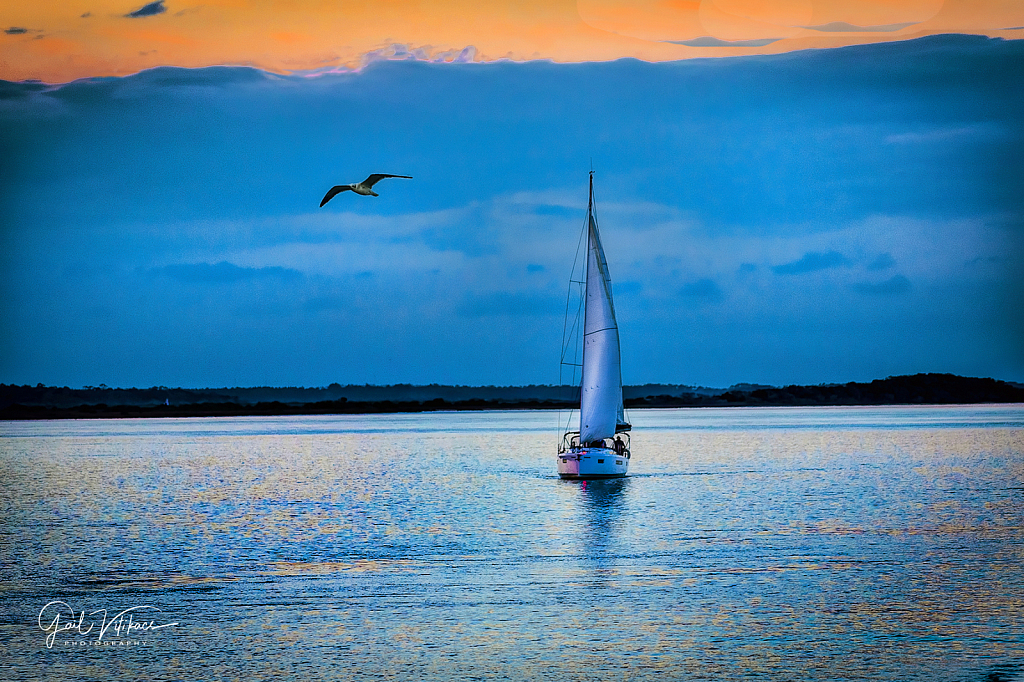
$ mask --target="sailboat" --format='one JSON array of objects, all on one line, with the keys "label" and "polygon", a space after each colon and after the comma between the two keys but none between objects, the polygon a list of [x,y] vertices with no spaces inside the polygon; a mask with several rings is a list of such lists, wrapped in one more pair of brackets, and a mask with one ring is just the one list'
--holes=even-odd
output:
[{"label": "sailboat", "polygon": [[[623,404],[618,326],[616,322],[609,271],[597,224],[593,185],[593,171],[591,171],[587,219],[584,227],[587,237],[585,276],[576,283],[585,285],[582,308],[583,318],[583,334],[580,391],[579,430],[566,430],[559,445],[556,464],[559,476],[564,479],[616,478],[627,475],[630,457],[629,423],[625,420]],[[570,364],[565,362],[566,348],[563,347],[563,364]]]}]

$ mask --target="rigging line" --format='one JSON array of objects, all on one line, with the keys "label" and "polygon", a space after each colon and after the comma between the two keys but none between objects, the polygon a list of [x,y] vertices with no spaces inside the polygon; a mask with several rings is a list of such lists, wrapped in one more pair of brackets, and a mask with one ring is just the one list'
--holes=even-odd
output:
[{"label": "rigging line", "polygon": [[[571,432],[570,431],[573,415],[574,410],[570,408],[569,414],[566,422],[565,431],[567,433]],[[582,386],[574,386],[575,390],[572,400],[578,403],[579,402],[580,396],[582,390]],[[574,375],[575,378],[575,372]]]},{"label": "rigging line", "polygon": [[[573,279],[579,259],[583,237],[584,230],[581,230],[578,240],[577,247],[572,268],[570,272],[570,282],[567,288],[566,307],[563,322],[562,349],[562,356],[563,358],[566,350],[566,326],[568,322],[568,316],[569,304],[572,292],[572,283],[577,281]],[[559,380],[561,384],[561,372],[560,372]]]},{"label": "rigging line", "polygon": [[[563,331],[561,344],[562,348],[560,360],[564,359],[566,346],[565,344],[566,332],[566,327],[568,323],[568,318],[569,300],[571,292],[571,287],[570,287],[566,297],[566,301],[565,312],[563,320]],[[562,371],[560,363],[559,374],[559,383],[562,384]]]},{"label": "rigging line", "polygon": [[[574,359],[578,361],[579,349],[581,342],[579,334],[582,329],[580,325],[580,318],[584,311],[585,295],[584,286],[586,281],[573,280],[572,277],[580,260],[580,252],[582,248],[584,234],[588,227],[586,220],[580,233],[572,271],[570,275],[570,282],[567,293],[566,311],[563,323],[563,336],[561,356],[560,360],[564,360],[571,344],[574,351]],[[566,325],[568,321],[568,307],[572,292],[572,283],[576,283],[578,287],[578,305],[576,315],[566,336]],[[572,384],[576,383],[575,371],[572,376]],[[581,269],[585,268],[586,261],[584,260]],[[560,369],[560,384],[562,377]]]},{"label": "rigging line", "polygon": [[578,311],[576,317],[569,331],[569,341],[563,347],[559,362],[564,363],[569,346],[571,345],[575,348],[579,341],[579,333],[578,328],[579,314]]},{"label": "rigging line", "polygon": [[[572,342],[572,338],[577,332],[577,327],[579,322],[580,312],[580,304],[578,301],[576,314],[570,327],[569,326],[568,337],[563,344],[563,355],[567,348],[568,344]],[[582,291],[577,293],[577,300],[582,302]],[[563,326],[568,322],[568,315],[566,310],[565,320]]]},{"label": "rigging line", "polygon": [[[573,358],[575,362],[583,363],[580,356],[583,338],[579,336],[584,330],[583,324],[585,323],[585,290],[581,284],[579,295],[579,301],[577,309],[576,318],[574,322],[574,328],[576,335],[576,341],[573,345],[574,354]],[[573,385],[577,384],[575,370],[573,372]],[[582,370],[579,378],[582,380]]]},{"label": "rigging line", "polygon": [[575,349],[579,342],[579,324],[581,313],[580,306],[578,306],[575,318],[571,327],[569,330],[569,339],[568,343],[563,343],[562,353],[559,361],[564,361],[570,344]]}]

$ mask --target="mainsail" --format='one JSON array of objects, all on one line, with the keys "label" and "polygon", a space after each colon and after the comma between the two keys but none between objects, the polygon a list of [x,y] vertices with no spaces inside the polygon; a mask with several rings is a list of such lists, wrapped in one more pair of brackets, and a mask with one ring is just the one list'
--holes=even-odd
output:
[{"label": "mainsail", "polygon": [[590,202],[588,209],[588,245],[580,416],[580,442],[585,443],[611,437],[618,431],[628,430],[629,425],[625,423],[623,407],[618,328],[615,317],[610,278],[605,254],[601,243],[593,205],[593,179],[591,175]]}]

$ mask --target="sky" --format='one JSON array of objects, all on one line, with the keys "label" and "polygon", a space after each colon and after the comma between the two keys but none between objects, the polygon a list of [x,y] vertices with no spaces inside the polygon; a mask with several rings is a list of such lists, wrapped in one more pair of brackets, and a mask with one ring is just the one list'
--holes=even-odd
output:
[{"label": "sky", "polygon": [[[497,385],[556,383],[568,278],[586,211],[588,171],[593,163],[599,219],[619,317],[624,383],[660,382],[712,386],[868,381],[902,373],[943,372],[1024,381],[1024,42],[963,22],[954,34],[914,36],[880,27],[965,14],[956,3],[863,3],[861,14],[828,14],[838,3],[778,3],[810,26],[842,21],[874,32],[815,31],[855,44],[807,49],[802,28],[766,54],[692,58],[634,51],[670,37],[649,32],[695,7],[701,23],[676,38],[754,41],[763,34],[709,31],[714,15],[703,3],[581,3],[574,14],[556,3],[504,10],[513,39],[487,31],[468,4],[425,52],[430,26],[405,20],[401,3],[379,3],[379,18],[354,14],[352,24],[382,38],[366,52],[353,37],[352,61],[340,52],[316,68],[304,55],[319,50],[319,34],[301,34],[294,11],[277,29],[293,28],[299,48],[250,53],[236,31],[217,51],[185,50],[194,63],[161,51],[155,61],[128,59],[145,20],[157,52],[177,45],[171,21],[184,9],[158,3],[140,17],[124,17],[145,7],[73,7],[97,27],[68,29],[46,8],[6,10],[6,39],[42,44],[62,36],[67,52],[3,52],[0,114],[0,382],[76,386],[220,386],[430,383]],[[414,176],[381,181],[378,198],[342,193],[321,209],[318,202],[331,185],[358,181],[373,171]],[[204,32],[219,27],[211,12],[280,11],[262,3],[213,3],[197,9]],[[1024,26],[1008,2],[967,17],[980,25]],[[594,24],[613,36],[582,37],[577,53],[543,34],[565,24],[566,35]],[[270,29],[253,18],[248,36],[258,45]]]},{"label": "sky", "polygon": [[775,53],[917,38],[930,35],[960,33],[1017,39],[1024,28],[1024,4],[1017,0],[380,0],[365,2],[330,0],[291,0],[285,3],[262,0],[135,0],[63,0],[59,2],[7,2],[0,9],[0,78],[64,83],[78,78],[127,75],[158,66],[200,67],[222,65],[246,65],[280,74],[330,69],[352,70],[376,59],[410,55],[429,61],[549,60],[569,63],[633,58],[649,61]]}]

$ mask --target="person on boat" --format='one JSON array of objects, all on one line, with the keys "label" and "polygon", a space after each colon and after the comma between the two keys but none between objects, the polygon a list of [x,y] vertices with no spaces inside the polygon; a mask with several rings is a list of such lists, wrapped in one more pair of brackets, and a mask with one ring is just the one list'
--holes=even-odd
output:
[{"label": "person on boat", "polygon": [[618,456],[622,456],[625,451],[625,445],[622,439],[617,437],[614,441],[614,450]]}]

